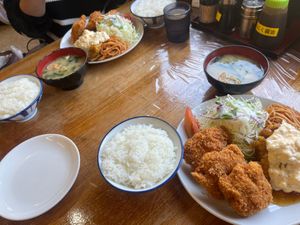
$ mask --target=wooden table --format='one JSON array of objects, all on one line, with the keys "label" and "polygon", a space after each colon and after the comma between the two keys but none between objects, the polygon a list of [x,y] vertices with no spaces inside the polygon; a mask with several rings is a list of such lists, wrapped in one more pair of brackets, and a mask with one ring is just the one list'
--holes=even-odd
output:
[{"label": "wooden table", "polygon": [[[152,192],[141,194],[130,194],[118,191],[110,186],[101,178],[97,165],[97,159],[98,145],[105,134],[113,125],[127,118],[139,115],[150,115],[159,117],[166,120],[176,127],[183,117],[185,106],[195,107],[203,101],[213,97],[216,93],[206,80],[202,67],[204,57],[212,50],[227,43],[199,31],[192,29],[189,41],[181,44],[172,44],[167,41],[164,29],[157,30],[146,30],[142,41],[133,51],[117,60],[102,64],[89,66],[83,85],[73,91],[64,91],[45,85],[42,100],[38,106],[39,112],[34,119],[24,123],[0,123],[0,160],[4,157],[14,146],[34,136],[49,133],[56,133],[64,135],[72,139],[79,148],[81,157],[81,167],[77,180],[69,193],[53,209],[38,217],[18,224],[172,224],[226,224],[199,206],[185,191],[177,176],[162,187]],[[300,104],[300,61],[299,46],[295,45],[290,51],[277,60],[270,63],[271,68],[267,77],[261,85],[253,90],[253,94],[264,97],[271,98],[295,107],[299,110]],[[23,60],[0,71],[0,80],[15,74],[33,74],[38,61],[53,50],[59,48],[59,42],[54,42],[41,50],[27,57]],[[17,224],[2,218],[0,224]]]}]

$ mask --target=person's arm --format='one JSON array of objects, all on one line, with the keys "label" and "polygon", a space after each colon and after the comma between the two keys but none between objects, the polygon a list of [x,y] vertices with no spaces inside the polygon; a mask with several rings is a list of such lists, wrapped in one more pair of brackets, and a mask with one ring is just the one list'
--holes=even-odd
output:
[{"label": "person's arm", "polygon": [[20,0],[19,6],[22,11],[26,14],[30,16],[39,17],[41,17],[45,15],[45,11],[46,9],[45,4],[46,6],[45,0]]},{"label": "person's arm", "polygon": [[[4,0],[4,6],[6,10],[8,18],[11,24],[17,32],[21,33],[33,38],[38,38],[47,39],[46,35],[52,23],[51,19],[47,15],[45,11],[45,3],[39,8],[39,3],[45,2],[41,0]],[[31,2],[35,2],[34,4],[35,6],[31,8],[27,5]],[[40,16],[31,16],[33,15],[42,15]],[[22,9],[20,8],[22,4]]]}]

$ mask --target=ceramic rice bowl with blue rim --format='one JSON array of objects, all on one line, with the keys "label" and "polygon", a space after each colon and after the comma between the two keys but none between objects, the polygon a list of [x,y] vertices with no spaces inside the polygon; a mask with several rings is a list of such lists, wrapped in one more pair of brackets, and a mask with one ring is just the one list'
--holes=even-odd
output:
[{"label": "ceramic rice bowl with blue rim", "polygon": [[6,122],[13,121],[24,122],[29,120],[33,118],[37,113],[37,107],[39,103],[41,100],[43,92],[43,86],[41,81],[36,77],[32,75],[15,75],[0,81],[0,84],[4,82],[10,82],[15,81],[22,78],[26,78],[35,83],[39,88],[39,92],[33,101],[27,106],[19,112],[14,115],[1,119],[0,118],[0,122]]},{"label": "ceramic rice bowl with blue rim", "polygon": [[[180,137],[175,128],[165,121],[159,118],[148,116],[137,116],[139,117],[134,117],[123,121],[116,125],[109,131],[107,133],[104,137],[100,143],[98,151],[98,156],[97,158],[99,170],[101,175],[105,180],[109,184],[113,187],[117,189],[125,192],[136,193],[141,193],[145,192],[152,191],[164,185],[173,178],[176,174],[181,164],[183,157],[184,152],[184,148]],[[103,170],[102,158],[102,154],[104,147],[111,139],[115,137],[115,135],[121,132],[126,128],[132,125],[142,125],[140,124],[148,125],[152,125],[153,128],[164,130],[167,134],[169,138],[173,143],[175,151],[175,161],[174,166],[170,172],[163,178],[159,181],[155,183],[155,185],[149,187],[136,189],[135,188],[126,186],[122,184],[116,182],[106,177]]]}]

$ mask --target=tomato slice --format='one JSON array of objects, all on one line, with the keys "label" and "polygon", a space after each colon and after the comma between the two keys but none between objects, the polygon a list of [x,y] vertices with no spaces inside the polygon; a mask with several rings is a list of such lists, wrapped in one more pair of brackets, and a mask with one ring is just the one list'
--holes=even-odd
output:
[{"label": "tomato slice", "polygon": [[197,120],[194,116],[190,107],[186,107],[185,111],[184,126],[186,133],[189,139],[191,137],[200,130],[200,128],[199,124]]}]

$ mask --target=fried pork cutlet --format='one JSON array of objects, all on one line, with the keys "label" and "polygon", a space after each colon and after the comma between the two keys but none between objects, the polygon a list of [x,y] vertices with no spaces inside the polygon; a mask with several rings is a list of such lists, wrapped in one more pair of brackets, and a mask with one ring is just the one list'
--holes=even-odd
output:
[{"label": "fried pork cutlet", "polygon": [[231,144],[226,147],[221,151],[214,151],[206,153],[202,157],[199,165],[194,172],[191,173],[195,180],[200,184],[206,188],[209,194],[216,198],[221,199],[224,197],[218,186],[219,178],[224,175],[228,175],[232,170],[237,163],[246,163],[245,159],[243,154],[237,145]]},{"label": "fried pork cutlet", "polygon": [[104,17],[105,16],[98,11],[94,11],[94,12],[90,14],[89,22],[88,23],[86,28],[89,30],[93,30],[94,31],[96,30],[96,26]]},{"label": "fried pork cutlet", "polygon": [[268,170],[269,168],[268,153],[266,145],[266,140],[263,136],[259,136],[257,140],[256,140],[254,144],[256,156],[257,161],[258,160],[262,167],[264,173],[267,179],[269,180],[269,175]]},{"label": "fried pork cutlet", "polygon": [[231,206],[239,215],[244,216],[249,216],[267,207],[272,200],[272,190],[271,186],[267,180],[264,175],[261,167],[258,163],[254,162],[250,162],[249,164],[237,164],[229,175],[225,175],[219,178],[219,187],[225,198]]},{"label": "fried pork cutlet", "polygon": [[73,43],[81,36],[85,28],[86,24],[86,17],[87,16],[83,15],[72,25],[71,36],[71,38]]},{"label": "fried pork cutlet", "polygon": [[192,138],[188,139],[186,143],[185,142],[184,150],[185,148],[184,155],[185,161],[192,166],[193,170],[197,167],[199,163],[201,158],[204,154],[205,153],[213,151],[221,151],[228,144],[229,140],[229,135],[225,129],[213,127],[214,128],[209,128],[203,129],[196,133]]}]

